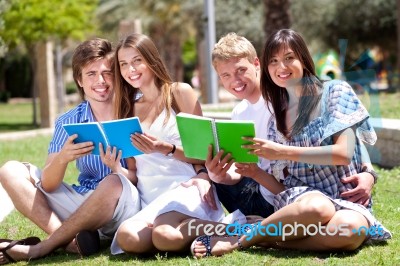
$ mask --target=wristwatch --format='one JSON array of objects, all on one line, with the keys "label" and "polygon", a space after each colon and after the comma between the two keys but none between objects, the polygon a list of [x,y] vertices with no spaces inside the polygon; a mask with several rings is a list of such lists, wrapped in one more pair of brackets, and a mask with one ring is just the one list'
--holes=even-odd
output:
[{"label": "wristwatch", "polygon": [[196,173],[196,175],[199,175],[200,173],[204,173],[208,174],[208,170],[206,168],[203,168],[199,169]]},{"label": "wristwatch", "polygon": [[173,146],[171,150],[167,155],[167,156],[172,157],[176,150],[176,145],[174,144],[172,144]]},{"label": "wristwatch", "polygon": [[376,184],[378,179],[378,174],[372,169],[367,166],[363,166],[361,170],[363,172],[364,172],[368,173],[372,175],[374,179],[374,184]]}]

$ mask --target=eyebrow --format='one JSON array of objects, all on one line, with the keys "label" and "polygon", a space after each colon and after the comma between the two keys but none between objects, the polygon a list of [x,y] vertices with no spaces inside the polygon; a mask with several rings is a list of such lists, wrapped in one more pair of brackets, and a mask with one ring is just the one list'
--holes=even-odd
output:
[{"label": "eyebrow", "polygon": [[96,71],[92,70],[85,73],[86,74],[94,74],[98,72]]},{"label": "eyebrow", "polygon": [[289,54],[294,54],[294,52],[292,51],[285,53],[284,56],[291,55]]}]

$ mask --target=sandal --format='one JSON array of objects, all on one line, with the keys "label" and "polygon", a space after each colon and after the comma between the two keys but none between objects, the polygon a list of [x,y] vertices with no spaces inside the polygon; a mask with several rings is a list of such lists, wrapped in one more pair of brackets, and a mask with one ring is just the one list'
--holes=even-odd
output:
[{"label": "sandal", "polygon": [[[196,238],[192,243],[190,248],[191,252],[192,255],[195,256],[195,252],[194,249],[197,242],[202,242],[202,243],[206,248],[206,254],[202,257],[214,256],[211,252],[211,238],[214,237],[230,237],[231,235],[218,236],[216,235],[204,235]],[[244,248],[240,240],[241,235],[238,235],[238,238],[237,243],[240,250],[244,250]]]},{"label": "sandal", "polygon": [[8,262],[16,262],[7,252],[7,251],[16,245],[35,245],[42,241],[37,237],[30,237],[23,239],[19,240],[1,239],[0,240],[1,243],[6,242],[10,243],[5,247],[1,249],[0,248],[0,253],[1,253],[7,258]]},{"label": "sandal", "polygon": [[[18,243],[16,244],[23,245],[35,245],[41,242],[40,238],[36,237],[28,237],[28,238],[17,240]],[[9,239],[0,239],[0,243],[6,242],[10,243],[14,241],[15,240]]]},{"label": "sandal", "polygon": [[78,249],[79,253],[82,257],[89,256],[96,253],[100,250],[100,239],[98,231],[96,229],[95,231],[83,230],[78,233],[75,237],[76,244]]},{"label": "sandal", "polygon": [[197,242],[202,242],[202,243],[206,248],[206,253],[204,257],[212,256],[211,251],[211,244],[210,246],[211,238],[213,236],[208,235],[204,235],[196,238],[192,243],[190,248],[191,252],[192,255],[195,256],[195,252],[194,249]]}]

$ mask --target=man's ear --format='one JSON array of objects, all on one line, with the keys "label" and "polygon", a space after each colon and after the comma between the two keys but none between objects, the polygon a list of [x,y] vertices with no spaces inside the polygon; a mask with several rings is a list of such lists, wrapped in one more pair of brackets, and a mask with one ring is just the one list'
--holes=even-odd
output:
[{"label": "man's ear", "polygon": [[83,88],[82,83],[81,85],[81,80],[79,79],[77,79],[77,81],[80,87]]},{"label": "man's ear", "polygon": [[255,57],[253,64],[255,65],[257,70],[260,70],[260,61],[258,57]]}]

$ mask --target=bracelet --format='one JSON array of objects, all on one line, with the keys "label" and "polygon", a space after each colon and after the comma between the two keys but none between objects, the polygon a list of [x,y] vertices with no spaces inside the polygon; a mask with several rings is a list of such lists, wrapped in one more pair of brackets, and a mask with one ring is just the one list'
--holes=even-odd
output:
[{"label": "bracelet", "polygon": [[174,152],[175,154],[176,149],[176,145],[175,144],[171,144],[173,145],[172,150],[166,155],[169,156],[173,156]]},{"label": "bracelet", "polygon": [[378,179],[378,174],[372,169],[367,166],[363,166],[361,170],[363,172],[364,172],[368,173],[372,175],[374,179],[374,184],[376,184]]},{"label": "bracelet", "polygon": [[203,168],[199,169],[196,173],[196,175],[199,175],[200,173],[204,173],[208,174],[208,170],[206,168]]}]

